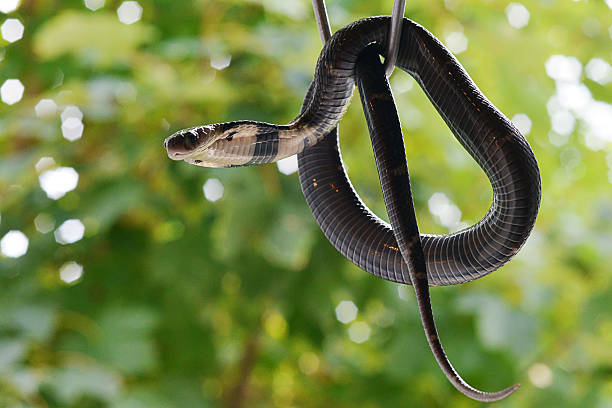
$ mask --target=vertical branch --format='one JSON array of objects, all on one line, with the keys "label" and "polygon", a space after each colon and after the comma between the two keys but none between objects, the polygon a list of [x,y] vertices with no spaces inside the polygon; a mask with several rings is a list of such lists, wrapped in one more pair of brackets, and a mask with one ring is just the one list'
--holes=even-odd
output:
[{"label": "vertical branch", "polygon": [[255,365],[255,364],[259,350],[259,327],[257,327],[244,346],[242,357],[239,366],[239,371],[238,378],[234,386],[228,387],[228,388],[225,394],[225,406],[229,408],[242,408],[248,389],[250,375]]}]

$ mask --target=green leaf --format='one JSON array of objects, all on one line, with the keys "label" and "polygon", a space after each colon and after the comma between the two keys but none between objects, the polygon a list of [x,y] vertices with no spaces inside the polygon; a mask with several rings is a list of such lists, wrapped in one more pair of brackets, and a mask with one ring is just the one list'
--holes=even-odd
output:
[{"label": "green leaf", "polygon": [[67,366],[53,370],[48,376],[44,384],[49,387],[54,395],[62,404],[69,405],[75,402],[81,397],[92,397],[107,402],[112,400],[120,391],[120,381],[116,374],[106,369],[92,365],[79,365],[77,366]]},{"label": "green leaf", "polygon": [[40,59],[45,60],[55,58],[65,54],[72,54],[88,65],[103,67],[119,62],[127,62],[135,53],[138,47],[152,40],[154,31],[152,27],[140,22],[136,24],[128,25],[122,24],[114,13],[102,11],[94,13],[66,10],[46,22],[36,33],[34,37],[34,50]]},{"label": "green leaf", "polygon": [[126,306],[121,307],[113,306],[104,312],[99,322],[101,331],[94,343],[93,354],[105,363],[109,364],[124,373],[131,374],[144,373],[154,369],[157,361],[155,347],[152,337],[152,333],[159,320],[155,312],[147,308]]}]

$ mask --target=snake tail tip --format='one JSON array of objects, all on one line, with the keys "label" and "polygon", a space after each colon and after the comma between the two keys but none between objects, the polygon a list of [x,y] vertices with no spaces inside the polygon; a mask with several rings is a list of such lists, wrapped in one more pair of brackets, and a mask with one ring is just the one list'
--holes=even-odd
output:
[{"label": "snake tail tip", "polygon": [[485,398],[476,398],[477,400],[485,402],[493,402],[498,401],[504,399],[512,394],[519,388],[520,388],[520,384],[516,384],[497,392],[491,393],[485,393]]}]

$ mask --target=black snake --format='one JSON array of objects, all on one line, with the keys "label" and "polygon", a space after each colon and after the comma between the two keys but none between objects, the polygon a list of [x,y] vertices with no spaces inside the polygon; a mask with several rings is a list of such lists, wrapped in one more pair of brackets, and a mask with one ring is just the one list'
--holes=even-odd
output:
[{"label": "black snake", "polygon": [[[409,269],[402,256],[407,243],[419,241],[417,236],[406,236],[399,244],[390,228],[367,209],[355,193],[346,175],[339,153],[335,127],[348,105],[356,80],[356,64],[361,53],[369,44],[376,43],[379,51],[385,49],[389,27],[389,17],[374,17],[355,22],[338,31],[324,47],[317,64],[315,78],[307,94],[301,114],[286,126],[250,121],[241,121],[194,127],[175,133],[164,142],[170,158],[208,167],[229,167],[272,162],[297,153],[302,189],[315,218],[330,241],[343,255],[368,272],[389,280],[410,284],[414,280],[417,297],[427,295],[426,304],[420,299],[419,306],[428,341],[441,367],[451,382],[462,392],[475,399],[489,401],[500,399],[515,391],[513,387],[494,393],[484,393],[469,386],[456,374],[446,357],[435,332],[427,285],[447,285],[465,282],[484,276],[506,263],[522,246],[533,227],[539,206],[541,187],[538,167],[532,151],[524,138],[505,116],[498,111],[479,90],[458,62],[433,35],[420,25],[404,18],[397,65],[415,78],[459,141],[485,172],[493,187],[493,203],[483,219],[468,229],[449,235],[419,235],[427,274],[417,266]],[[387,159],[377,157],[377,166],[390,174],[408,177],[397,167],[385,167]],[[385,198],[391,194],[383,183]],[[406,258],[418,257],[419,249]],[[362,94],[368,92],[368,86],[362,86]]]}]

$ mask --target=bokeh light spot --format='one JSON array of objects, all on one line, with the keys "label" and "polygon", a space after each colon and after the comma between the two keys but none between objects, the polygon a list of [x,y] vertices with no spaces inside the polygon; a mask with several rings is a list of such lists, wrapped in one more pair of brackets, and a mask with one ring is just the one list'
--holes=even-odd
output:
[{"label": "bokeh light spot", "polygon": [[17,258],[22,256],[26,254],[28,248],[29,242],[28,238],[21,231],[17,230],[12,230],[7,232],[0,241],[0,251],[4,256],[12,258]]},{"label": "bokeh light spot", "polygon": [[319,368],[320,364],[320,359],[315,353],[311,352],[303,352],[299,358],[298,363],[300,369],[304,374],[309,375],[316,373]]},{"label": "bokeh light spot", "polygon": [[105,0],[84,0],[85,7],[93,11],[95,11],[103,7],[105,3]]},{"label": "bokeh light spot", "polygon": [[592,80],[602,85],[605,85],[611,81],[612,81],[612,67],[604,60],[600,58],[594,58],[589,61],[585,67],[585,72],[587,77]]},{"label": "bokeh light spot", "polygon": [[587,107],[580,112],[580,116],[586,126],[584,133],[586,146],[595,151],[600,150],[604,147],[606,142],[612,141],[612,104],[600,101],[591,101],[587,106]]},{"label": "bokeh light spot", "polygon": [[277,166],[279,171],[285,175],[289,175],[295,173],[298,169],[298,164],[297,155],[293,155],[286,158],[277,161]]},{"label": "bokeh light spot", "polygon": [[345,324],[352,322],[357,317],[358,309],[354,302],[345,300],[340,302],[335,309],[335,312],[337,320]]},{"label": "bokeh light spot", "polygon": [[19,40],[23,37],[24,27],[20,20],[16,19],[7,19],[0,27],[0,31],[3,39],[11,43],[15,42]]},{"label": "bokeh light spot", "polygon": [[553,374],[551,369],[547,365],[540,363],[534,363],[528,370],[528,376],[533,385],[539,388],[547,388],[552,384],[553,380]]},{"label": "bokeh light spot", "polygon": [[203,186],[203,190],[205,198],[210,201],[214,202],[222,198],[224,192],[224,188],[222,184],[219,180],[215,178],[211,178],[206,181]]},{"label": "bokeh light spot", "polygon": [[511,121],[517,128],[523,136],[527,136],[531,131],[532,126],[532,122],[530,118],[526,114],[522,113],[518,113],[512,117]]},{"label": "bokeh light spot", "polygon": [[524,27],[529,23],[530,14],[526,7],[520,3],[511,3],[506,7],[505,11],[509,24],[513,27],[519,29]]},{"label": "bokeh light spot", "polygon": [[401,300],[406,301],[407,301],[411,300],[410,293],[406,285],[397,285],[397,290],[398,296]]},{"label": "bokeh light spot", "polygon": [[584,84],[580,83],[559,82],[557,85],[557,93],[559,102],[562,107],[566,109],[579,110],[588,105],[593,99],[590,91]]},{"label": "bokeh light spot", "polygon": [[350,326],[348,330],[349,338],[354,342],[359,344],[364,342],[369,339],[371,334],[371,330],[368,324],[364,322],[355,322]]},{"label": "bokeh light spot", "polygon": [[55,169],[44,171],[39,177],[39,182],[41,187],[45,192],[49,198],[56,200],[64,196],[66,193],[75,189],[78,183],[79,174],[71,167],[60,167]]},{"label": "bokeh light spot", "polygon": [[18,8],[20,4],[20,0],[0,0],[0,12],[8,14],[14,11]]},{"label": "bokeh light spot", "polygon": [[82,277],[83,269],[82,265],[72,261],[66,263],[61,266],[59,271],[60,279],[66,283],[70,284],[75,282]]},{"label": "bokeh light spot", "polygon": [[37,117],[41,117],[42,118],[46,117],[50,117],[56,114],[58,107],[56,103],[51,99],[41,99],[35,107],[35,112]]},{"label": "bokeh light spot", "polygon": [[560,110],[555,112],[551,116],[551,121],[552,129],[557,133],[561,135],[569,135],[574,129],[576,120],[573,114],[566,110]]},{"label": "bokeh light spot", "polygon": [[443,193],[437,192],[432,195],[428,201],[428,206],[430,213],[436,217],[439,224],[451,230],[457,229],[460,225],[461,215],[462,214],[459,208]]},{"label": "bokeh light spot", "polygon": [[61,131],[62,129],[62,134],[64,138],[70,141],[74,141],[80,139],[84,130],[84,126],[80,119],[73,117],[71,117],[62,122]]},{"label": "bokeh light spot", "polygon": [[582,70],[582,66],[578,59],[574,57],[570,57],[562,55],[553,55],[546,61],[545,66],[546,72],[549,77],[557,81],[562,81],[575,82],[579,80]]},{"label": "bokeh light spot", "polygon": [[400,75],[398,76],[392,76],[391,81],[392,89],[398,93],[402,93],[407,92],[413,89],[416,82],[411,76],[407,75]]},{"label": "bokeh light spot", "polygon": [[121,22],[128,25],[136,22],[140,20],[142,16],[142,6],[136,1],[124,1],[117,10],[117,14],[120,21]]},{"label": "bokeh light spot", "polygon": [[41,213],[35,217],[34,222],[36,229],[41,233],[45,234],[53,230],[55,226],[55,221],[53,217],[45,213]]},{"label": "bokeh light spot", "polygon": [[569,134],[566,135],[557,133],[553,131],[549,132],[549,142],[553,145],[557,147],[560,147],[568,143],[569,139]]},{"label": "bokeh light spot", "polygon": [[41,157],[43,158],[39,159],[35,166],[36,172],[40,173],[53,167],[56,165],[55,160],[51,157]]},{"label": "bokeh light spot", "polygon": [[24,86],[19,79],[7,79],[0,88],[0,97],[3,102],[9,105],[12,105],[18,102],[22,99],[24,91]]},{"label": "bokeh light spot", "polygon": [[601,24],[599,20],[595,18],[588,18],[583,21],[582,28],[584,33],[588,36],[592,38],[598,36],[601,30]]},{"label": "bokeh light spot", "polygon": [[62,223],[59,227],[54,234],[56,241],[61,244],[70,244],[78,241],[82,239],[85,231],[85,227],[83,223],[78,219],[70,219]]},{"label": "bokeh light spot", "polygon": [[466,36],[462,32],[456,31],[457,32],[452,32],[447,35],[445,39],[445,43],[448,48],[455,54],[459,54],[467,50],[468,44],[468,40]]},{"label": "bokeh light spot", "polygon": [[82,111],[76,106],[74,105],[67,105],[63,110],[60,117],[61,117],[62,123],[70,118],[75,118],[82,121],[83,115]]},{"label": "bokeh light spot", "polygon": [[285,319],[279,312],[275,310],[271,310],[266,312],[263,319],[263,325],[266,331],[269,336],[275,339],[281,339],[285,337],[287,333],[287,323]]},{"label": "bokeh light spot", "polygon": [[219,54],[221,55],[216,55],[212,57],[210,63],[211,67],[217,70],[222,70],[226,68],[230,65],[231,61],[231,55]]}]

